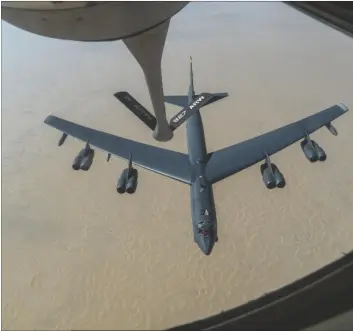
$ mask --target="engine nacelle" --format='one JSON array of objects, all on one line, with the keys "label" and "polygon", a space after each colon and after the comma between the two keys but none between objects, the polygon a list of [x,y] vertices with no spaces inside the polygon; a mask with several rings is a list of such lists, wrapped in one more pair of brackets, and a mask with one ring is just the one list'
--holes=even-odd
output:
[{"label": "engine nacelle", "polygon": [[80,166],[81,170],[88,171],[90,168],[93,162],[94,156],[94,150],[92,149],[90,149],[86,151],[86,154],[83,159]]},{"label": "engine nacelle", "polygon": [[126,189],[127,179],[128,169],[124,169],[121,174],[118,180],[117,184],[117,188],[116,188],[118,193],[121,194],[125,193]]},{"label": "engine nacelle", "polygon": [[285,180],[283,174],[279,171],[278,167],[273,164],[272,163],[273,168],[273,172],[275,180],[276,187],[279,188],[283,188],[285,185]]},{"label": "engine nacelle", "polygon": [[261,166],[261,168],[262,178],[265,185],[268,189],[272,189],[276,187],[279,188],[283,188],[285,185],[285,180],[283,174],[281,173],[276,165],[272,163],[270,163],[270,168],[267,163],[266,163]]},{"label": "engine nacelle", "polygon": [[82,149],[75,158],[73,162],[72,167],[75,170],[79,170],[81,166],[81,164],[85,156],[86,149]]},{"label": "engine nacelle", "polygon": [[312,140],[312,142],[314,147],[319,161],[324,161],[326,160],[327,156],[325,152],[316,142]]},{"label": "engine nacelle", "polygon": [[137,180],[138,174],[136,169],[131,169],[131,173],[130,176],[127,181],[126,188],[126,192],[130,194],[132,194],[136,191],[137,185]]},{"label": "engine nacelle", "polygon": [[311,162],[315,162],[318,161],[316,160],[325,161],[327,157],[325,152],[316,142],[312,140],[308,141],[309,140],[305,139],[301,142],[301,147],[307,159]]},{"label": "engine nacelle", "polygon": [[301,141],[301,147],[306,158],[311,162],[315,162],[318,160],[318,156],[314,146],[309,142],[305,139],[306,140]]},{"label": "engine nacelle", "polygon": [[262,178],[265,185],[268,189],[273,189],[275,186],[276,188],[276,182],[273,173],[269,167],[268,168],[267,164],[263,164],[261,167]]}]

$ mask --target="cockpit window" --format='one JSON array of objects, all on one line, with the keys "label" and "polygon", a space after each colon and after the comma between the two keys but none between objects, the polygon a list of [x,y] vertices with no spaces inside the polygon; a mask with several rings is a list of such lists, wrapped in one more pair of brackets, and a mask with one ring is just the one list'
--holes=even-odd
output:
[{"label": "cockpit window", "polygon": [[205,236],[209,236],[211,231],[212,225],[208,222],[200,221],[197,225],[197,231],[200,235]]},{"label": "cockpit window", "polygon": [[205,236],[209,236],[210,232],[209,230],[201,229],[203,228],[198,228],[197,232],[201,235],[207,237]]}]

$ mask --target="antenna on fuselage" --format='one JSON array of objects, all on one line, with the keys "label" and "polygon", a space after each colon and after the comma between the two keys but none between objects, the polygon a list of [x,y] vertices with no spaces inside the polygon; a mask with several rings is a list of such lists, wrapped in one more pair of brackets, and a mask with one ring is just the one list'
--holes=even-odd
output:
[{"label": "antenna on fuselage", "polygon": [[192,99],[195,97],[194,85],[193,76],[192,57],[190,55],[190,77],[189,94],[189,98],[191,95]]}]

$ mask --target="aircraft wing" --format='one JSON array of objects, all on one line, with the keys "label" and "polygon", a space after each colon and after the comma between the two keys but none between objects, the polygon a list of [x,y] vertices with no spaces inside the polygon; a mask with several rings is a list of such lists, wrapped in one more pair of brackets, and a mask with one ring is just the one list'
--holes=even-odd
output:
[{"label": "aircraft wing", "polygon": [[303,138],[308,134],[312,133],[324,126],[348,111],[346,105],[340,104],[331,107],[308,117],[275,130],[237,144],[228,147],[209,154],[208,162],[206,168],[206,177],[213,183],[217,182],[246,168],[260,161],[265,159],[265,153],[271,155],[279,151]]},{"label": "aircraft wing", "polygon": [[166,176],[184,183],[189,184],[191,171],[188,156],[185,154],[156,147],[134,141],[96,130],[50,115],[44,122],[60,131],[76,138],[106,152],[126,160],[132,155],[132,163],[156,173]]}]

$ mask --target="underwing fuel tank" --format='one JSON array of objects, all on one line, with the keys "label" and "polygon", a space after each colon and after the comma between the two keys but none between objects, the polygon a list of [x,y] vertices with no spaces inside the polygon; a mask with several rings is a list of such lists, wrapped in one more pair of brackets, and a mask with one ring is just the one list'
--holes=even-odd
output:
[{"label": "underwing fuel tank", "polygon": [[58,145],[59,147],[63,145],[65,142],[68,136],[68,134],[64,133],[63,133],[58,143]]}]

